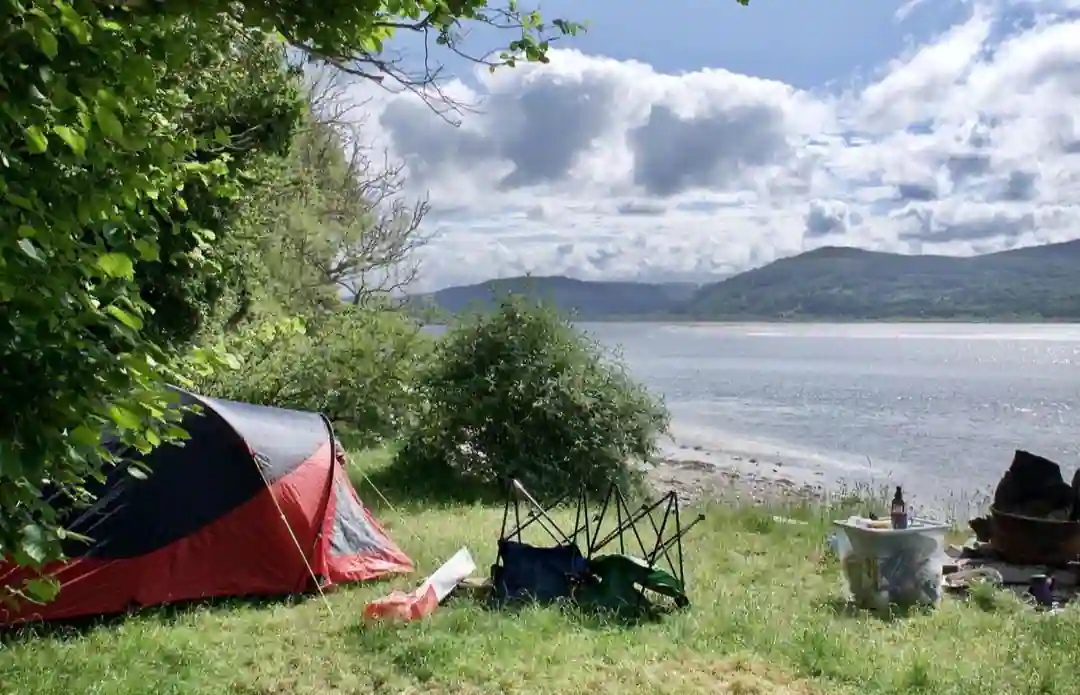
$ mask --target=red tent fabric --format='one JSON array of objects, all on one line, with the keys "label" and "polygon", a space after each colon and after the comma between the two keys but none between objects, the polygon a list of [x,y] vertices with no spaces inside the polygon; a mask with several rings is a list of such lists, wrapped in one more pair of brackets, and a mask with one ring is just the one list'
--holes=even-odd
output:
[{"label": "red tent fabric", "polygon": [[[199,412],[185,415],[183,427],[191,437],[181,445],[162,445],[141,459],[151,472],[142,480],[118,465],[94,491],[96,501],[88,508],[55,502],[69,530],[92,539],[91,543],[71,541],[64,551],[69,560],[45,568],[62,586],[56,599],[47,604],[0,605],[0,625],[118,613],[139,607],[214,597],[291,594],[313,589],[313,578],[323,587],[413,571],[413,563],[391,540],[357,496],[344,469],[344,457],[322,415],[202,397],[178,390],[182,402],[199,406]],[[0,586],[17,585],[30,575],[27,570],[0,562]]]}]

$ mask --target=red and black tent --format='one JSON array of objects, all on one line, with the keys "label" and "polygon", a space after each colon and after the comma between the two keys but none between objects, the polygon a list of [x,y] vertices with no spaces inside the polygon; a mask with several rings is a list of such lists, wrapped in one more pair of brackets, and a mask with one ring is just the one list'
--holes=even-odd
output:
[{"label": "red and black tent", "polygon": [[[55,504],[70,531],[93,540],[67,542],[67,560],[44,569],[61,585],[57,598],[45,605],[0,606],[0,626],[32,620],[55,620],[123,612],[137,607],[213,597],[290,594],[344,582],[368,580],[413,570],[412,561],[393,543],[358,498],[344,469],[345,458],[322,415],[206,398],[178,390],[182,403],[200,406],[197,412],[185,413],[183,427],[191,437],[181,445],[163,444],[141,459],[149,473],[137,478],[122,464],[111,470],[105,482],[91,485],[96,501],[89,507]],[[31,575],[24,569],[0,563],[0,586],[18,584]]]}]

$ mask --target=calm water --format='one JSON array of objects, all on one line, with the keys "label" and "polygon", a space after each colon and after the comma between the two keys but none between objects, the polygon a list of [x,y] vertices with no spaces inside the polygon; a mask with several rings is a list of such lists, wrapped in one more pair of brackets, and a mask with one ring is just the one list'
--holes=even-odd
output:
[{"label": "calm water", "polygon": [[1068,480],[1080,462],[1080,325],[778,325],[774,324],[702,325],[588,324],[582,326],[604,344],[619,346],[632,373],[665,397],[674,417],[673,429],[678,446],[743,452],[849,480],[893,480],[924,494],[967,492],[992,487],[1009,464],[1014,448],[1024,448],[1059,461]]}]

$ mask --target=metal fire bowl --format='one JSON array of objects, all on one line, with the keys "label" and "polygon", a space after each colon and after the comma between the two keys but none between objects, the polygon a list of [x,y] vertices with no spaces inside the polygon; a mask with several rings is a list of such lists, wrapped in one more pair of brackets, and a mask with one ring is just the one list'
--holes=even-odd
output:
[{"label": "metal fire bowl", "polygon": [[1031,517],[1000,511],[992,507],[990,511],[993,522],[991,545],[1006,561],[1018,564],[1041,565],[1063,565],[1080,557],[1080,522]]}]

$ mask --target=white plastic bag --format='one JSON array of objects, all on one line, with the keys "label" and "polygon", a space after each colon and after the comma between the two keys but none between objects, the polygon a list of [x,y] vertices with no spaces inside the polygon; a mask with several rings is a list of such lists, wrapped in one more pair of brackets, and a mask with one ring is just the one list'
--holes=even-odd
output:
[{"label": "white plastic bag", "polygon": [[835,523],[839,531],[834,547],[839,556],[848,585],[856,604],[862,607],[882,610],[891,604],[900,606],[925,605],[936,606],[940,602],[942,591],[945,526],[914,521],[908,529],[898,530],[862,527],[855,519]]}]

